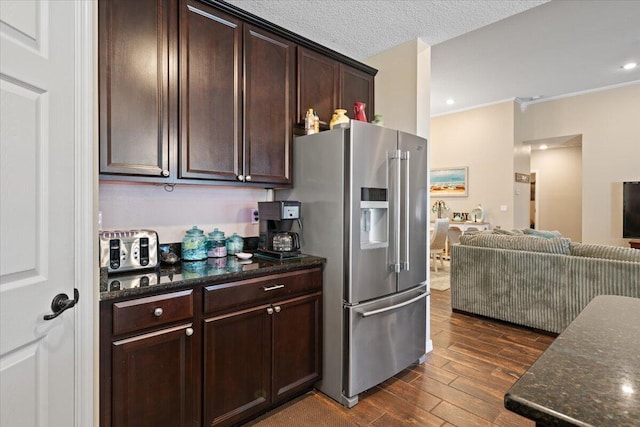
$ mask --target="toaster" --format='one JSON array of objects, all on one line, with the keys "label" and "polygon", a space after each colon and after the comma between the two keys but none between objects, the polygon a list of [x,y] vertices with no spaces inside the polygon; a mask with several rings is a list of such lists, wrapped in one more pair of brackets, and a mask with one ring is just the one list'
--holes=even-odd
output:
[{"label": "toaster", "polygon": [[100,257],[100,266],[108,268],[108,273],[112,273],[154,268],[158,265],[159,255],[158,257],[159,246],[157,232],[150,230],[136,230],[122,231],[118,230],[116,231],[103,231],[99,233]]}]

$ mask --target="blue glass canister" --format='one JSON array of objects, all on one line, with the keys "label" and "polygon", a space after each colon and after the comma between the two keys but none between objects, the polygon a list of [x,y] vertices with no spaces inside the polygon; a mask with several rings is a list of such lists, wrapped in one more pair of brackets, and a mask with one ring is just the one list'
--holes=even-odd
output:
[{"label": "blue glass canister", "polygon": [[186,261],[190,261],[207,260],[207,239],[203,231],[197,228],[197,226],[193,226],[192,229],[188,230],[182,240],[182,259]]},{"label": "blue glass canister", "polygon": [[226,257],[227,254],[226,241],[224,233],[216,228],[208,234],[208,250],[207,255],[210,257],[215,257],[217,258],[222,257]]},{"label": "blue glass canister", "polygon": [[244,239],[236,233],[232,233],[234,234],[228,238],[227,238],[226,242],[227,254],[230,255],[235,255],[235,254],[243,251]]}]

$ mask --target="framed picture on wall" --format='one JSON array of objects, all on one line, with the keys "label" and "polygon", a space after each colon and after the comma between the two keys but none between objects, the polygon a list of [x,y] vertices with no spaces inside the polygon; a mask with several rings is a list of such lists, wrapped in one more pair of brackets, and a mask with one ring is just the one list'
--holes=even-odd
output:
[{"label": "framed picture on wall", "polygon": [[431,169],[430,174],[430,192],[431,196],[442,197],[468,197],[468,167],[452,167],[450,168]]}]

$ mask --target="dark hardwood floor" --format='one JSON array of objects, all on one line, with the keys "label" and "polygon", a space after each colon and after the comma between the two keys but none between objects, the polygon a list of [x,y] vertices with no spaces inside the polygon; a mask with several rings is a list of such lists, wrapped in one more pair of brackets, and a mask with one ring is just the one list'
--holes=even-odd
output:
[{"label": "dark hardwood floor", "polygon": [[[553,336],[544,335],[535,331],[499,322],[451,312],[450,291],[431,290],[431,333],[434,349],[428,356],[426,362],[419,366],[413,366],[360,396],[360,402],[349,410],[319,392],[313,392],[310,397],[320,401],[333,411],[341,415],[348,425],[361,426],[535,426],[533,422],[504,409],[502,396],[554,340]],[[323,425],[319,419],[317,425]]]}]

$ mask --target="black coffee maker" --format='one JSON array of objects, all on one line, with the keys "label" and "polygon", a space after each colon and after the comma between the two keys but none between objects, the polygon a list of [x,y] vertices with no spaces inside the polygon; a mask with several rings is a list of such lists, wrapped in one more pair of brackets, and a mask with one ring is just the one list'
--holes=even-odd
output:
[{"label": "black coffee maker", "polygon": [[258,202],[259,220],[259,234],[258,253],[262,255],[280,259],[295,257],[300,255],[300,238],[298,233],[291,231],[294,223],[298,223],[298,228],[301,229],[300,215],[301,205],[299,201],[272,201],[270,202]]}]

